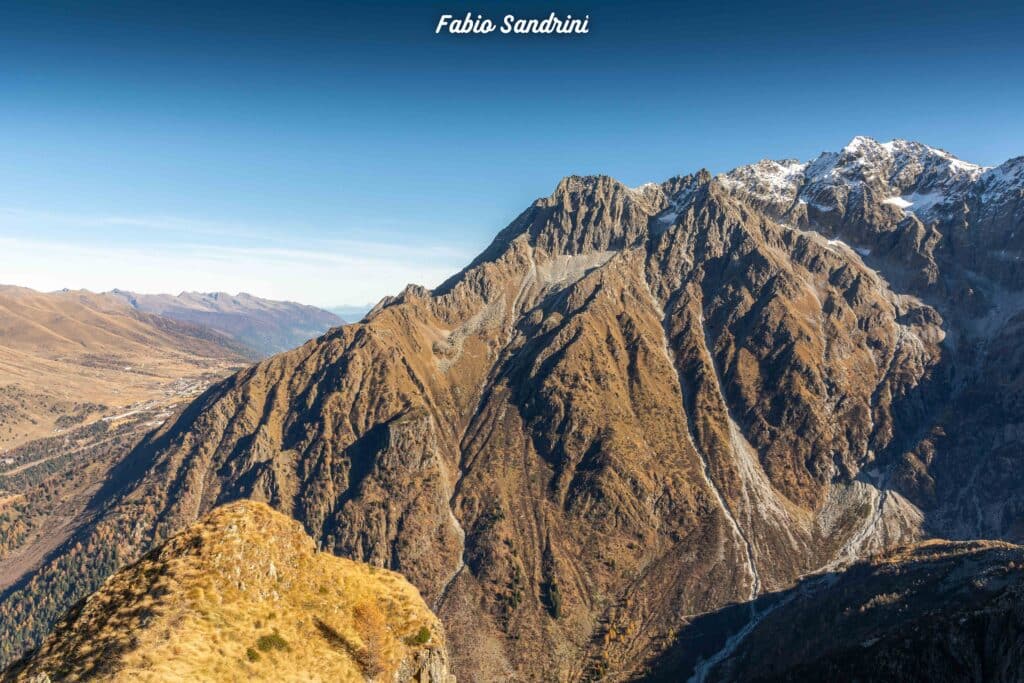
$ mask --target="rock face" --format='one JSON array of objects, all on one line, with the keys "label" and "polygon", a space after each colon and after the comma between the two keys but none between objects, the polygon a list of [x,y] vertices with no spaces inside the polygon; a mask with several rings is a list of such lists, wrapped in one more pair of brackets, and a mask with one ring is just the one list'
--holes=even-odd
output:
[{"label": "rock face", "polygon": [[3,680],[234,681],[380,680],[456,683],[449,671],[443,630],[414,587],[397,574],[319,552],[299,524],[259,503],[241,500],[219,508],[107,580],[99,590],[75,607],[38,651],[6,673]]},{"label": "rock face", "polygon": [[150,295],[114,290],[110,295],[119,297],[138,310],[183,322],[206,327],[229,337],[249,349],[255,360],[290,349],[324,333],[331,328],[344,324],[342,319],[329,311],[292,302],[268,300],[243,293],[233,295],[223,292],[184,292],[176,296],[167,294]]},{"label": "rock face", "polygon": [[[432,292],[413,286],[380,304],[363,320],[250,368],[214,388],[140,445],[95,498],[96,518],[79,531],[82,546],[123,538],[109,564],[126,562],[226,500],[257,498],[298,519],[321,547],[333,553],[401,571],[417,586],[447,625],[456,673],[468,680],[628,678],[637,675],[702,614],[791,587],[803,574],[840,568],[863,556],[930,535],[1019,538],[1022,372],[1021,184],[1016,161],[987,171],[920,144],[860,139],[811,163],[763,162],[715,178],[704,172],[632,189],[608,177],[568,177],[514,220],[472,264]],[[35,597],[88,576],[56,555],[27,588],[6,595],[0,613],[49,615]]]}]

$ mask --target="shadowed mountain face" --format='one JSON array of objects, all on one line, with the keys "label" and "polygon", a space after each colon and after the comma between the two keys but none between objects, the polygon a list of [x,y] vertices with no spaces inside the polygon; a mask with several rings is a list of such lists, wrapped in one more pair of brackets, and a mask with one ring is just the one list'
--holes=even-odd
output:
[{"label": "shadowed mountain face", "polygon": [[954,542],[929,541],[860,563],[841,574],[828,573],[803,580],[796,587],[697,619],[690,631],[701,636],[678,642],[656,663],[646,681],[679,681],[681,671],[693,671],[693,662],[722,646],[723,640],[740,625],[750,631],[728,658],[712,667],[705,660],[696,668],[702,681],[831,681],[1014,682],[1024,678],[1024,548],[992,541]]},{"label": "shadowed mountain face", "polygon": [[167,294],[147,295],[115,290],[111,294],[122,298],[138,310],[183,322],[204,326],[228,336],[249,349],[256,360],[296,347],[334,327],[344,324],[343,320],[333,313],[314,307],[291,302],[267,300],[244,293],[233,295],[221,292],[208,293],[184,292],[176,296]]},{"label": "shadowed mountain face", "polygon": [[[1019,538],[1022,371],[1022,181],[1016,160],[986,171],[919,144],[860,139],[811,163],[763,162],[714,178],[704,172],[634,189],[605,177],[571,177],[520,215],[475,262],[432,292],[415,286],[380,304],[363,320],[259,364],[218,385],[141,444],[95,497],[95,520],[80,529],[84,566],[61,554],[0,603],[0,615],[54,619],[61,601],[40,602],[59,585],[81,587],[227,500],[256,497],[291,515],[328,551],[401,571],[417,586],[447,626],[456,673],[469,680],[627,678],[637,675],[704,613],[790,587],[805,573],[838,569],[865,555],[928,535]],[[87,558],[103,546],[103,564]]]}]

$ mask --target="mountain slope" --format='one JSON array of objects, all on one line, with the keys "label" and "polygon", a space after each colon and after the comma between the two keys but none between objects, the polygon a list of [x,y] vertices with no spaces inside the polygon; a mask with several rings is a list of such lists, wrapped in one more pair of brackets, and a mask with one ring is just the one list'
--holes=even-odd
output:
[{"label": "mountain slope", "polygon": [[184,292],[176,296],[167,294],[147,295],[115,290],[110,294],[121,298],[138,310],[187,323],[204,326],[221,333],[249,348],[257,359],[296,347],[334,327],[344,324],[343,320],[333,313],[314,307],[291,302],[267,300],[244,293],[233,295],[221,292],[206,293]]},{"label": "mountain slope", "polygon": [[[1024,548],[996,542],[955,543],[932,541],[858,563],[842,574],[805,579],[797,588],[758,600],[756,624],[731,657],[703,672],[707,681],[978,681],[1019,681],[1024,674],[1021,657],[1024,641]],[[673,649],[680,659],[665,656],[648,680],[677,681],[690,672],[684,661],[697,659],[698,644],[691,642]]]},{"label": "mountain slope", "polygon": [[[807,166],[766,162],[716,178],[704,172],[634,189],[605,177],[570,177],[513,221],[473,263],[434,291],[411,286],[352,324],[227,379],[140,445],[95,499],[96,521],[80,529],[86,556],[110,537],[129,539],[102,563],[124,563],[225,500],[262,499],[299,520],[318,543],[336,553],[404,572],[447,624],[457,674],[474,680],[628,678],[703,614],[789,587],[809,572],[836,570],[866,555],[932,534],[1012,536],[1022,488],[996,473],[1014,470],[1021,437],[974,397],[996,375],[1007,392],[995,405],[1008,416],[1021,399],[1019,363],[996,372],[996,354],[1020,349],[1012,334],[1022,282],[1013,263],[972,288],[970,264],[990,262],[989,227],[946,238],[963,218],[1015,232],[1021,189],[1011,183],[990,195],[981,189],[989,171],[961,167],[931,148],[903,142],[876,154],[873,141],[859,140]],[[59,585],[88,583],[97,565],[79,569],[59,553],[28,589],[7,594],[0,615],[52,618],[38,600]],[[971,209],[926,222],[885,199],[939,189],[1000,210]],[[977,423],[970,435],[950,431],[963,419]]]},{"label": "mountain slope", "polygon": [[[0,286],[0,590],[6,590],[37,568],[88,519],[82,515],[114,464],[130,452],[142,437],[174,412],[178,404],[190,401],[212,382],[243,366],[245,350],[228,338],[204,328],[136,311],[112,296],[66,291],[45,294],[22,288]],[[36,623],[29,619],[17,622],[18,633],[6,639],[10,647],[33,641],[48,630],[50,622]]]},{"label": "mountain slope", "polygon": [[174,680],[207,681],[413,680],[447,683],[453,680],[448,671],[443,628],[414,588],[397,574],[317,552],[312,541],[295,522],[261,504],[245,501],[222,506],[108,579],[98,591],[74,608],[37,652],[5,675],[3,680],[62,680],[159,681]]}]

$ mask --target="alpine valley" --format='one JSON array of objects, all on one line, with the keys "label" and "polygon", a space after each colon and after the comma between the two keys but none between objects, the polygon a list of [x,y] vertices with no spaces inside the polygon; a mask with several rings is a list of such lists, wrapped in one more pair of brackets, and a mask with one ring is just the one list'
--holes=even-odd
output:
[{"label": "alpine valley", "polygon": [[[224,536],[213,508],[242,499],[258,500],[299,522],[320,553],[304,546],[298,566],[328,563],[327,553],[402,573],[441,621],[447,650],[428,655],[462,681],[703,680],[838,680],[1022,680],[1024,674],[1024,499],[1024,156],[984,169],[917,142],[856,139],[811,161],[762,161],[715,177],[705,171],[631,189],[609,177],[568,177],[523,212],[468,267],[431,291],[414,285],[378,304],[366,317],[220,380],[142,438],[110,471],[63,542],[0,594],[0,657],[6,665],[30,651],[79,600],[104,587],[17,669],[57,677],[47,666],[81,645],[67,624],[96,622],[96,607],[148,563],[168,562],[205,518]],[[388,671],[424,667],[428,651],[409,646],[388,659]],[[395,585],[412,611],[400,628],[433,623],[404,583]],[[160,640],[147,632],[118,646],[124,661],[144,661],[122,653]]]}]

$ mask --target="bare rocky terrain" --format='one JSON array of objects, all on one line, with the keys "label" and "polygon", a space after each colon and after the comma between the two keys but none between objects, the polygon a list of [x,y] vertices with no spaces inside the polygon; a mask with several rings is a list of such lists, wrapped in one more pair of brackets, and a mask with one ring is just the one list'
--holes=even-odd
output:
[{"label": "bare rocky terrain", "polygon": [[[262,501],[298,520],[322,550],[404,573],[446,624],[454,671],[462,680],[626,680],[669,669],[675,680],[723,671],[761,622],[754,611],[765,597],[793,591],[792,610],[832,586],[825,580],[860,560],[931,538],[1021,540],[1024,368],[1020,333],[1024,318],[1024,159],[986,170],[919,143],[856,138],[845,148],[807,163],[765,161],[715,177],[704,171],[633,189],[607,177],[568,177],[514,220],[472,264],[433,291],[414,286],[381,303],[359,324],[345,326],[221,381],[148,436],[113,471],[88,504],[88,516],[40,568],[0,597],[0,631],[6,637],[25,617],[50,624],[103,578],[224,502],[247,497]],[[699,640],[698,658],[673,654]],[[738,603],[748,616],[730,616]]]}]

